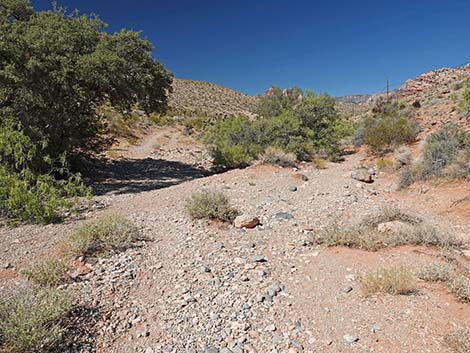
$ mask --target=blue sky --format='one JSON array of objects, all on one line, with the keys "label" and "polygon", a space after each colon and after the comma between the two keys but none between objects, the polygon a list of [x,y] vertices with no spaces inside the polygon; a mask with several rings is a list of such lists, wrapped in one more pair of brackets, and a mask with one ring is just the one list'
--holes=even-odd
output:
[{"label": "blue sky", "polygon": [[[141,31],[155,45],[154,56],[178,77],[212,82],[250,94],[263,93],[271,84],[283,87],[297,86],[317,92],[326,92],[335,96],[360,93],[371,93],[384,90],[388,77],[393,87],[399,86],[403,81],[435,68],[461,65],[470,61],[470,0],[386,0],[332,0],[328,1],[282,0],[133,0],[57,0],[58,4],[72,10],[76,8],[85,13],[94,12],[110,25],[108,31],[116,31],[123,27]],[[50,1],[31,0],[37,10],[50,8]]]}]

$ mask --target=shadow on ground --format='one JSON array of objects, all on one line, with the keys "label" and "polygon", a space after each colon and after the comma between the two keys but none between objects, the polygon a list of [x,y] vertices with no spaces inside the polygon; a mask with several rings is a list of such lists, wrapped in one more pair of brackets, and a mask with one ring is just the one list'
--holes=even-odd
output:
[{"label": "shadow on ground", "polygon": [[198,168],[194,166],[175,161],[171,161],[159,159],[148,158],[146,159],[121,159],[113,161],[107,161],[95,162],[94,168],[99,176],[92,181],[92,185],[95,195],[101,195],[110,193],[117,194],[136,193],[158,189],[167,187],[198,178],[204,177],[213,174],[207,170]]}]

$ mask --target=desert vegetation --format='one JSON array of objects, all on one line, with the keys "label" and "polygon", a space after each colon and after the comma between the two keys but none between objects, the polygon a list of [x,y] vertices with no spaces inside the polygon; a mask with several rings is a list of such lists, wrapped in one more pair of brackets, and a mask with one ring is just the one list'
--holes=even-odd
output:
[{"label": "desert vegetation", "polygon": [[345,137],[351,132],[348,123],[339,118],[335,108],[335,99],[324,94],[316,95],[308,91],[305,96],[296,96],[292,92],[302,93],[298,90],[288,90],[284,93],[277,88],[273,93],[260,99],[258,111],[262,115],[254,121],[242,116],[225,118],[217,121],[207,129],[203,139],[214,156],[214,163],[216,167],[225,168],[245,167],[263,155],[267,148],[271,147],[295,155],[297,160],[312,160],[317,154],[335,160],[339,158],[341,153],[340,146],[341,139]]},{"label": "desert vegetation", "polygon": [[68,197],[86,195],[80,176],[71,172],[70,163],[76,155],[96,152],[104,148],[108,141],[105,121],[97,109],[105,103],[124,112],[136,105],[148,112],[164,112],[167,106],[167,92],[171,85],[171,74],[151,56],[152,45],[146,40],[141,38],[138,32],[124,30],[110,35],[104,31],[106,24],[93,15],[81,15],[75,12],[69,14],[59,6],[50,11],[36,12],[28,1],[7,1],[0,4],[0,16],[2,44],[0,59],[0,117],[2,122],[0,138],[1,181],[0,196],[0,211],[2,215],[28,221],[51,222],[59,218],[60,208],[69,207]]},{"label": "desert vegetation", "polygon": [[229,200],[226,195],[219,191],[213,190],[204,190],[193,194],[186,200],[186,204],[185,206],[188,213],[193,219],[199,219],[218,220],[224,222],[232,222],[239,214],[238,210],[231,206]]},{"label": "desert vegetation", "polygon": [[363,276],[359,280],[359,284],[362,292],[365,296],[369,296],[377,294],[405,295],[417,292],[417,285],[413,273],[408,269],[404,267],[398,267],[396,268],[382,268]]}]

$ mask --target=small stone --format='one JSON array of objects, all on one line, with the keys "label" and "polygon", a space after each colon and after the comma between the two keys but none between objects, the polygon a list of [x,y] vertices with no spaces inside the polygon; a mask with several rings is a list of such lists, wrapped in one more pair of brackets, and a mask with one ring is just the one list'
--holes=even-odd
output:
[{"label": "small stone", "polygon": [[351,178],[366,183],[373,183],[373,177],[372,179],[373,174],[366,168],[361,167],[354,170],[351,174]]},{"label": "small stone", "polygon": [[237,228],[255,228],[258,224],[259,226],[260,222],[258,218],[254,216],[250,215],[241,215],[237,217],[236,217],[234,221],[234,226]]},{"label": "small stone", "polygon": [[263,262],[267,262],[266,258],[265,257],[261,255],[256,255],[258,256],[254,256],[253,261],[253,262],[257,262],[261,263]]},{"label": "small stone", "polygon": [[291,214],[286,212],[277,212],[274,217],[279,220],[290,220],[294,218],[295,217]]},{"label": "small stone", "polygon": [[203,265],[202,267],[201,265],[200,271],[203,273],[209,273],[211,271],[207,266]]},{"label": "small stone", "polygon": [[294,192],[298,191],[297,190],[297,187],[295,186],[291,186],[290,188],[289,186],[289,191]]},{"label": "small stone", "polygon": [[269,324],[271,325],[266,326],[265,331],[272,332],[276,331],[276,326],[273,324]]},{"label": "small stone", "polygon": [[373,325],[371,331],[373,332],[371,333],[376,333],[381,330],[381,327],[378,325]]},{"label": "small stone", "polygon": [[349,286],[347,286],[343,288],[342,291],[342,292],[346,294],[352,291],[353,289],[353,287]]},{"label": "small stone", "polygon": [[343,336],[344,339],[347,343],[351,343],[350,344],[358,341],[359,339],[360,338],[356,335],[351,334],[347,334]]},{"label": "small stone", "polygon": [[152,348],[148,347],[145,351],[145,353],[154,353],[154,350]]},{"label": "small stone", "polygon": [[8,269],[13,268],[13,265],[11,263],[7,262],[3,264],[2,263],[2,268],[4,269]]},{"label": "small stone", "polygon": [[204,349],[204,353],[219,353],[219,350],[217,348],[210,346],[205,346]]},{"label": "small stone", "polygon": [[306,175],[302,174],[298,173],[300,174],[294,174],[294,176],[293,177],[300,180],[304,181],[308,181],[309,179]]}]

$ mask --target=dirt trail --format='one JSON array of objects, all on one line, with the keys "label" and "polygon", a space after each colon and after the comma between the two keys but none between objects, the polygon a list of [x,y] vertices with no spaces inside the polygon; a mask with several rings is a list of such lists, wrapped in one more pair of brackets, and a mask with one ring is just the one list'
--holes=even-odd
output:
[{"label": "dirt trail", "polygon": [[[336,219],[351,220],[360,218],[385,205],[393,204],[418,211],[445,223],[446,219],[430,214],[405,197],[398,197],[391,191],[388,178],[379,179],[373,184],[361,184],[350,178],[350,172],[361,160],[360,155],[350,155],[344,163],[329,164],[327,169],[321,171],[306,163],[299,171],[261,165],[214,175],[204,174],[189,152],[200,148],[192,146],[167,161],[164,169],[159,154],[154,151],[156,136],[149,136],[142,144],[126,153],[124,159],[133,162],[116,168],[113,178],[119,182],[96,199],[109,207],[89,215],[96,218],[104,213],[121,213],[133,219],[150,240],[143,247],[129,250],[94,264],[93,271],[75,286],[84,290],[108,314],[97,326],[97,351],[101,353],[126,352],[156,353],[163,352],[193,353],[284,352],[448,352],[442,338],[457,326],[470,326],[470,306],[456,301],[443,286],[419,282],[419,291],[412,295],[363,298],[356,278],[369,270],[401,264],[414,268],[436,261],[435,251],[426,248],[408,247],[379,251],[374,253],[340,248],[328,249],[312,247],[309,241],[313,228],[313,235]],[[191,221],[184,210],[184,201],[190,194],[205,188],[223,190],[242,212],[259,216],[262,227],[245,231],[215,224]],[[3,256],[21,268],[25,254],[17,250],[20,246],[36,256],[46,255],[69,232],[76,222],[44,228],[29,226],[0,232],[0,239],[6,246]],[[468,217],[461,222],[447,225],[461,234],[469,231]],[[185,171],[170,163],[182,163],[195,173],[185,178]],[[308,182],[295,177],[300,173],[308,177]],[[30,235],[25,241],[22,237],[27,231]],[[176,142],[172,150],[182,147]]]}]

